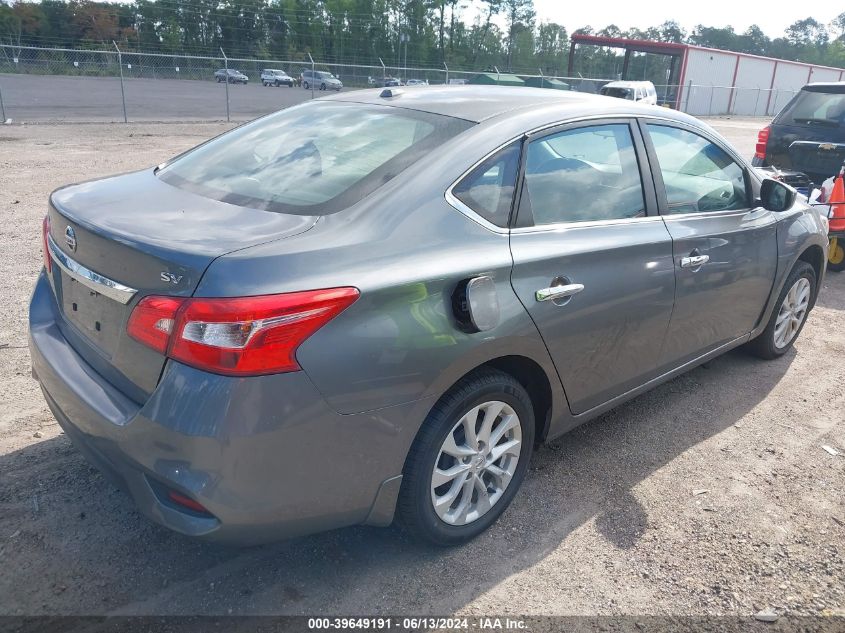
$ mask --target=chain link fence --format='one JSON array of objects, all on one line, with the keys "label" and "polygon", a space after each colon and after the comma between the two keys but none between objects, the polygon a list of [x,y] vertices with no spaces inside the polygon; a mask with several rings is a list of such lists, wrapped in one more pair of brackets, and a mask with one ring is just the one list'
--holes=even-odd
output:
[{"label": "chain link fence", "polygon": [[[480,83],[511,85],[520,81],[532,86],[596,93],[611,80],[518,73],[518,77],[495,69],[477,70],[414,67],[401,65],[366,65],[326,63],[308,58],[288,60],[227,57],[222,49],[219,56],[176,55],[118,50],[84,50],[0,45],[0,121],[47,121],[246,120],[313,98],[334,85],[333,81],[312,82],[306,91],[301,80],[303,72],[327,73],[341,81],[345,90],[384,86],[392,81],[407,83],[447,84]],[[690,85],[656,85],[659,104],[700,116],[713,115],[773,116],[788,102],[796,90]],[[291,87],[267,87],[261,80],[262,70],[282,70],[293,79]]]}]

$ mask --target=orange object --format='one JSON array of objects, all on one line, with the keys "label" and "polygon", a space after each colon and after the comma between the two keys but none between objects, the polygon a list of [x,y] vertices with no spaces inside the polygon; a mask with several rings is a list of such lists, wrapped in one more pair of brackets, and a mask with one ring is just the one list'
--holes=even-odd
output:
[{"label": "orange object", "polygon": [[837,231],[845,231],[845,166],[843,166],[834,181],[834,185],[828,202],[831,208],[831,213],[829,225],[830,232]]}]

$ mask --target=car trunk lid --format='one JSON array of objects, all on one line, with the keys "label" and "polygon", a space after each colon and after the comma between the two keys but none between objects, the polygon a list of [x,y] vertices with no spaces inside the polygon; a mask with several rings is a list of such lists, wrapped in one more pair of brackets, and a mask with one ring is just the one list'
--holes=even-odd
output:
[{"label": "car trunk lid", "polygon": [[147,294],[191,296],[208,265],[219,256],[247,247],[299,234],[313,227],[316,217],[263,211],[212,200],[162,182],[152,169],[93,182],[75,185],[53,192],[50,203],[50,234],[55,259],[51,279],[62,318],[60,324],[72,346],[100,373],[132,398],[141,401],[155,388],[166,358],[135,341],[126,334],[126,325],[134,305]]}]

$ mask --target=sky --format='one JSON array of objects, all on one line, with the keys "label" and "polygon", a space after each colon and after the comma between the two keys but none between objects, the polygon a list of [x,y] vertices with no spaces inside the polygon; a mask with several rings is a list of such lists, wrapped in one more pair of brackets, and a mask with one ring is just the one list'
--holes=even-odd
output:
[{"label": "sky", "polygon": [[533,0],[538,20],[554,22],[565,25],[569,32],[589,24],[597,31],[609,24],[615,24],[622,29],[656,26],[667,20],[675,20],[689,32],[698,24],[721,27],[732,25],[737,32],[742,32],[755,23],[771,38],[782,36],[785,28],[797,20],[812,17],[823,24],[827,24],[845,10],[845,5],[840,1],[824,0],[806,4],[792,0],[758,1],[740,0],[682,0],[673,2],[642,0],[605,0],[601,2],[562,0]]}]

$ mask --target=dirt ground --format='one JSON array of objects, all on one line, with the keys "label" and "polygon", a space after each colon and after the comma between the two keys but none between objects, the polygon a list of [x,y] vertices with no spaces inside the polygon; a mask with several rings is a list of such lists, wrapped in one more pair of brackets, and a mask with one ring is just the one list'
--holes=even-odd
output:
[{"label": "dirt ground", "polygon": [[[499,523],[471,544],[449,550],[434,550],[411,542],[395,529],[351,528],[242,551],[199,543],[160,528],[138,515],[127,497],[107,484],[80,456],[54,422],[30,373],[26,339],[27,301],[41,264],[40,225],[49,191],[62,184],[155,164],[225,129],[223,124],[0,126],[0,550],[0,615],[79,614],[631,614],[750,615],[768,607],[781,615],[845,615],[845,274],[828,274],[817,305],[793,351],[778,361],[762,362],[737,350],[646,394],[536,452],[523,490]],[[713,120],[713,124],[748,154],[761,124],[754,120]]]}]

